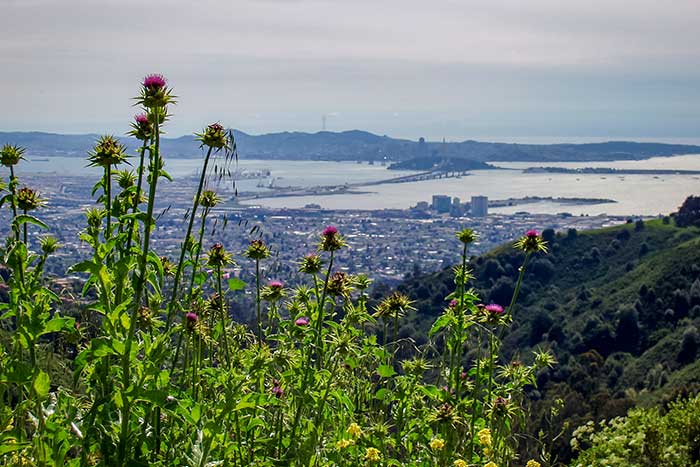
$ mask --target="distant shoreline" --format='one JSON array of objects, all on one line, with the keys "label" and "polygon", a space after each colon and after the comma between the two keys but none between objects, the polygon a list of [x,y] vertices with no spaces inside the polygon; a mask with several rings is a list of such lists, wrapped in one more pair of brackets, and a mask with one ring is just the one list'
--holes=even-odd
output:
[{"label": "distant shoreline", "polygon": [[622,169],[598,167],[571,168],[557,167],[530,167],[523,170],[524,173],[544,173],[567,174],[584,174],[588,175],[592,174],[615,175],[700,175],[700,170],[664,169]]},{"label": "distant shoreline", "polygon": [[[533,144],[495,142],[468,140],[458,142],[418,141],[382,136],[359,130],[336,132],[325,131],[316,133],[288,132],[254,135],[234,130],[238,152],[242,159],[333,161],[363,161],[386,164],[414,160],[422,167],[430,167],[441,161],[452,161],[452,168],[459,170],[464,167],[455,161],[472,162],[475,169],[479,163],[494,162],[580,162],[634,160],[690,154],[700,154],[700,145],[672,144],[651,142],[613,141],[573,144],[569,143]],[[0,144],[15,144],[27,148],[27,157],[48,157],[59,156],[84,158],[95,143],[97,134],[70,135],[36,132],[0,132]],[[199,144],[192,135],[175,138],[162,138],[161,147],[165,158],[192,159],[203,157]],[[129,152],[133,154],[140,145],[137,140],[127,137],[121,137]]]}]

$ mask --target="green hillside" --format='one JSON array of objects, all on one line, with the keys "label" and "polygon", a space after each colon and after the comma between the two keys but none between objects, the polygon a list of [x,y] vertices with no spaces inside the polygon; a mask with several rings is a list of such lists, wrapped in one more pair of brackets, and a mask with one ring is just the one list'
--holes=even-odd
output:
[{"label": "green hillside", "polygon": [[[630,407],[663,403],[700,388],[700,363],[697,359],[700,321],[700,230],[695,227],[680,228],[668,219],[639,222],[594,231],[559,233],[547,230],[542,233],[551,246],[549,254],[532,258],[528,266],[513,326],[504,340],[505,355],[515,359],[536,347],[551,348],[557,356],[559,365],[538,375],[539,390],[530,392],[533,436],[545,422],[544,417],[560,398],[564,404],[550,428],[552,438],[567,423],[566,435],[553,442],[553,450],[565,460],[571,457],[568,433],[588,420],[624,415]],[[505,305],[512,292],[522,259],[510,246],[506,245],[471,261],[475,278],[472,285],[489,301]],[[426,277],[411,278],[400,287],[416,300],[417,313],[408,319],[402,335],[425,335],[427,328],[444,305],[444,299],[453,285],[450,270]]]}]

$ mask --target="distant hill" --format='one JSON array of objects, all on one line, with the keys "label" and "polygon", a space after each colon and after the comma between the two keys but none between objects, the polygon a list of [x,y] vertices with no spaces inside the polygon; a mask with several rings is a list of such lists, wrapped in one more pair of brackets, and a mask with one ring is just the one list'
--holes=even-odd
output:
[{"label": "distant hill", "polygon": [[419,157],[391,164],[388,168],[391,170],[419,170],[424,171],[428,170],[445,172],[454,171],[483,170],[495,169],[496,167],[480,161],[476,161],[468,159],[451,157]]},{"label": "distant hill", "polygon": [[[569,431],[591,419],[600,419],[623,415],[631,406],[663,403],[687,392],[700,392],[700,230],[696,227],[681,228],[660,219],[593,231],[555,233],[550,230],[544,232],[551,249],[550,254],[533,258],[528,266],[512,330],[505,338],[504,349],[509,359],[529,355],[528,349],[540,346],[551,348],[559,359],[559,365],[538,375],[538,391],[531,391],[533,436],[539,427],[548,426],[543,420],[555,400],[562,398],[564,405],[554,425],[569,421]],[[445,297],[454,287],[452,272],[448,270],[436,274],[410,278],[398,288],[415,299],[418,311],[407,320],[400,334],[421,340],[445,305]],[[475,278],[472,283],[486,302],[508,304],[523,256],[507,245],[472,260]],[[567,435],[554,446],[564,458],[570,456]]]},{"label": "distant hill", "polygon": [[[376,135],[368,132],[356,130],[335,133],[326,131],[315,133],[292,132],[252,135],[235,130],[240,155],[245,158],[306,160],[343,160],[402,161],[412,159],[463,159],[480,162],[497,161],[596,161],[630,159],[641,159],[657,156],[669,156],[681,154],[700,154],[700,146],[655,143],[615,142],[580,144],[553,144],[549,145],[515,144],[471,141],[444,143],[406,140]],[[31,155],[44,157],[57,156],[83,156],[93,145],[98,135],[94,134],[78,135],[66,135],[37,132],[0,132],[0,144],[11,143],[27,147]],[[200,155],[199,146],[192,135],[176,138],[163,138],[162,143],[163,152],[170,157],[195,157]],[[124,137],[123,141],[132,151],[138,146],[137,141]]]}]

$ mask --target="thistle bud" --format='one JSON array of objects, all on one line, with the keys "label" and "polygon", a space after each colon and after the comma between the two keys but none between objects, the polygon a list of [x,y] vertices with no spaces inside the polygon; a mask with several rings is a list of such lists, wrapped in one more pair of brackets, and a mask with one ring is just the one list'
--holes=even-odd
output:
[{"label": "thistle bud", "polygon": [[373,280],[364,274],[357,274],[352,280],[353,284],[358,290],[363,291],[369,288]]},{"label": "thistle bud", "polygon": [[117,165],[124,162],[127,158],[125,146],[118,141],[114,136],[107,135],[100,138],[95,146],[89,155],[90,166],[96,166],[105,167]]},{"label": "thistle bud", "polygon": [[300,327],[304,327],[309,325],[310,324],[310,320],[308,317],[304,316],[295,320],[295,325]]},{"label": "thistle bud", "polygon": [[173,262],[170,261],[168,257],[164,256],[163,255],[160,259],[163,267],[163,272],[165,276],[173,276],[175,272],[176,268]]},{"label": "thistle bud", "polygon": [[337,228],[333,226],[328,226],[322,231],[321,241],[319,245],[319,249],[325,251],[336,251],[342,248],[345,244],[344,240],[339,234]]},{"label": "thistle bud", "polygon": [[265,244],[263,240],[252,240],[249,245],[244,255],[245,256],[251,259],[260,260],[268,258],[271,254],[270,250]]},{"label": "thistle bud", "polygon": [[261,296],[265,301],[272,302],[276,302],[284,297],[284,287],[282,282],[274,280],[269,282],[267,286],[263,288],[261,292]]},{"label": "thistle bud", "polygon": [[137,139],[142,141],[146,141],[150,139],[153,133],[153,127],[148,117],[145,113],[141,113],[134,117],[134,121],[131,125],[132,129],[129,134]]},{"label": "thistle bud", "polygon": [[10,167],[18,164],[26,150],[18,146],[5,144],[0,151],[0,162],[3,166]]},{"label": "thistle bud", "polygon": [[41,249],[44,254],[48,255],[53,253],[61,246],[56,238],[51,236],[48,236],[41,238],[40,243]]},{"label": "thistle bud", "polygon": [[137,101],[145,107],[150,108],[161,108],[172,102],[173,102],[173,96],[171,96],[170,91],[167,87],[166,79],[161,74],[152,74],[144,77],[142,84],[141,94]]},{"label": "thistle bud", "polygon": [[125,190],[131,187],[135,186],[136,178],[133,172],[126,170],[122,170],[117,173],[117,183],[119,187],[123,190]]},{"label": "thistle bud", "polygon": [[548,249],[547,247],[547,243],[536,230],[533,229],[526,232],[526,234],[515,243],[515,248],[523,251],[528,254],[533,253],[540,252],[547,253]]},{"label": "thistle bud", "polygon": [[277,380],[273,380],[273,386],[271,390],[272,394],[279,399],[283,397],[284,393],[284,391],[280,384],[281,383]]},{"label": "thistle bud", "polygon": [[103,218],[105,214],[104,210],[97,209],[91,208],[86,211],[86,218],[88,226],[93,229],[99,229],[101,226]]},{"label": "thistle bud", "polygon": [[380,318],[385,318],[389,317],[394,318],[398,318],[403,317],[406,312],[416,310],[412,305],[413,302],[404,294],[395,291],[379,303],[373,316]]},{"label": "thistle bud", "polygon": [[322,261],[320,256],[316,254],[312,253],[304,257],[300,262],[299,271],[303,273],[310,274],[316,274],[320,272],[322,268]]},{"label": "thistle bud", "polygon": [[198,321],[198,316],[196,313],[192,312],[188,312],[185,316],[186,326],[188,330],[193,330],[196,325]]},{"label": "thistle bud", "polygon": [[466,228],[456,233],[456,235],[460,242],[467,244],[473,243],[477,238],[476,233],[472,229]]},{"label": "thistle bud", "polygon": [[26,212],[34,210],[40,207],[45,204],[45,200],[41,198],[37,192],[27,187],[24,187],[17,191],[16,198],[17,207],[22,210]]},{"label": "thistle bud", "polygon": [[210,190],[206,190],[202,192],[200,199],[200,203],[203,207],[211,209],[217,205],[221,200],[214,191]]},{"label": "thistle bud", "polygon": [[349,276],[345,272],[339,271],[341,272],[336,272],[329,278],[327,290],[329,295],[336,296],[346,296],[350,293],[351,289],[351,284]]},{"label": "thistle bud", "polygon": [[217,123],[215,123],[206,127],[202,133],[196,133],[197,140],[201,142],[203,146],[207,146],[216,149],[220,149],[229,146],[229,140],[226,132],[223,126]]},{"label": "thistle bud", "polygon": [[232,256],[226,251],[221,243],[217,243],[213,245],[208,254],[208,265],[215,267],[222,267],[232,263]]}]

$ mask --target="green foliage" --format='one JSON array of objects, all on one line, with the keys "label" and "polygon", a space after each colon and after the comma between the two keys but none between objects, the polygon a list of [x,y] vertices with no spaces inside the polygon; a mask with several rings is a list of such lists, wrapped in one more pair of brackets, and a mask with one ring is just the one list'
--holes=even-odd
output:
[{"label": "green foliage", "polygon": [[689,196],[684,202],[675,216],[676,225],[680,227],[695,226],[700,226],[700,197],[694,196]]},{"label": "green foliage", "polygon": [[574,467],[652,467],[660,466],[675,467],[687,467],[700,466],[700,396],[687,400],[681,400],[671,403],[668,412],[663,414],[657,409],[633,409],[624,417],[619,417],[597,423],[590,422],[576,429],[571,443],[575,451],[580,451],[575,459],[570,465]]},{"label": "green foliage", "polygon": [[[203,235],[219,197],[209,189],[209,163],[215,155],[229,162],[237,158],[231,135],[218,124],[209,125],[199,139],[208,149],[176,263],[158,254],[150,242],[159,180],[168,178],[160,148],[160,133],[174,99],[162,75],[147,76],[136,101],[145,107],[134,128],[143,140],[136,177],[118,170],[127,155],[108,138],[100,139],[90,159],[104,171],[94,190],[99,207],[86,211],[86,227],[79,238],[91,248],[91,256],[69,269],[84,278],[77,317],[64,316],[60,311],[67,297],[51,292],[43,270],[46,259],[60,246],[54,240],[42,239],[40,254],[28,250],[28,235],[46,224],[17,210],[14,171],[5,199],[12,211],[13,231],[1,258],[9,273],[2,276],[9,290],[7,303],[0,304],[0,321],[4,330],[0,350],[0,461],[3,465],[76,466],[268,466],[291,465],[326,466],[442,466],[496,463],[505,467],[514,459],[526,415],[523,409],[525,388],[534,387],[538,373],[555,365],[554,357],[543,350],[523,360],[504,358],[501,349],[503,335],[514,323],[514,310],[531,254],[547,251],[544,240],[532,231],[520,240],[513,265],[521,272],[511,284],[508,308],[481,304],[479,292],[467,286],[473,281],[466,248],[476,236],[467,228],[458,234],[463,243],[461,262],[435,302],[441,305],[433,326],[418,343],[399,329],[415,315],[414,301],[397,290],[372,307],[367,289],[371,281],[367,276],[350,276],[333,268],[335,255],[346,243],[336,228],[328,226],[320,236],[318,255],[306,256],[300,266],[308,281],[293,291],[277,280],[262,284],[270,250],[258,239],[238,259],[255,268],[255,286],[232,277],[235,253]],[[235,298],[247,294],[255,297],[255,329],[250,329],[230,318]],[[550,275],[551,267],[540,261],[536,269]],[[229,172],[215,166],[215,175]],[[61,365],[51,364],[56,355]]]},{"label": "green foliage", "polygon": [[[570,460],[571,452],[566,439],[574,427],[587,421],[623,415],[632,406],[664,403],[678,395],[700,391],[700,373],[697,366],[697,330],[700,326],[700,230],[694,227],[679,228],[660,219],[645,222],[642,229],[634,223],[593,231],[558,234],[547,233],[551,253],[544,257],[533,257],[525,276],[516,313],[516,322],[504,336],[502,349],[505,355],[514,357],[536,347],[551,348],[560,363],[555,370],[544,370],[537,375],[538,389],[528,389],[530,400],[529,434],[534,437],[551,430],[553,438],[568,422],[567,434],[552,442],[551,449],[564,461]],[[496,303],[505,303],[514,289],[518,275],[519,257],[505,245],[473,261],[474,289]],[[436,300],[451,281],[449,270],[435,274],[410,279],[398,288],[416,300],[417,312],[409,322],[416,338],[427,331],[440,310]],[[550,409],[558,399],[564,402],[559,416],[548,423]],[[522,451],[523,456],[533,455],[533,451]]]}]

